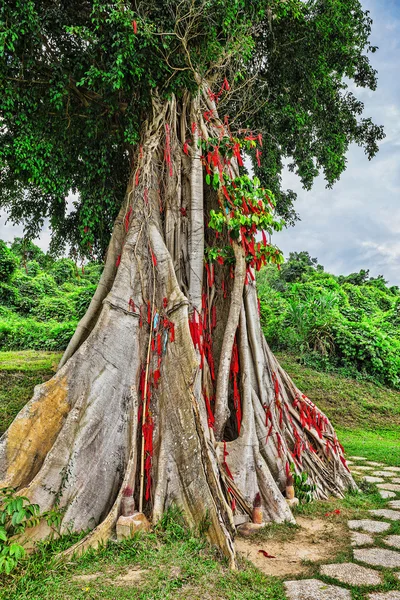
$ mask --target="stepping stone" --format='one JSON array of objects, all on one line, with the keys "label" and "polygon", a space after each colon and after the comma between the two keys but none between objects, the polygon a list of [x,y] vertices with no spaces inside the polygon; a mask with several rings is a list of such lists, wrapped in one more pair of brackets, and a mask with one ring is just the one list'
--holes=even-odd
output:
[{"label": "stepping stone", "polygon": [[400,509],[400,500],[389,501],[389,507],[393,509]]},{"label": "stepping stone", "polygon": [[354,456],[352,456],[348,457],[352,460],[357,461],[364,461],[368,459],[366,457]]},{"label": "stepping stone", "polygon": [[400,580],[400,573],[398,572],[393,574],[396,578]]},{"label": "stepping stone", "polygon": [[397,495],[393,492],[385,490],[378,490],[381,497],[385,499],[397,497],[395,496]]},{"label": "stepping stone", "polygon": [[355,549],[353,552],[355,560],[366,563],[370,565],[391,568],[400,567],[400,553],[395,551],[381,548],[371,548],[369,549]]},{"label": "stepping stone", "polygon": [[365,464],[378,467],[383,467],[385,466],[384,463],[379,462],[367,461]]},{"label": "stepping stone", "polygon": [[364,585],[362,586],[371,585],[380,585],[382,582],[381,574],[373,569],[368,568],[352,563],[341,563],[335,564],[323,565],[320,570],[321,574],[330,577],[334,578],[348,585]]},{"label": "stepping stone", "polygon": [[384,479],[380,477],[369,476],[365,476],[364,475],[363,480],[369,483],[381,483],[385,480]]},{"label": "stepping stone", "polygon": [[315,579],[309,579],[311,580],[288,581],[284,583],[288,600],[351,600],[351,592],[340,587],[325,584],[325,583]]},{"label": "stepping stone", "polygon": [[391,524],[389,523],[378,521],[364,519],[362,520],[348,520],[348,527],[355,530],[360,529],[366,532],[371,533],[381,533],[386,531],[391,528]]},{"label": "stepping stone", "polygon": [[386,466],[388,467],[384,467],[384,470],[393,471],[400,473],[400,467],[392,467]]},{"label": "stepping stone", "polygon": [[353,465],[354,464],[353,461],[349,460],[346,460],[347,465]]},{"label": "stepping stone", "polygon": [[372,536],[367,534],[355,531],[354,530],[351,534],[351,544],[353,547],[356,546],[362,546],[373,545],[374,541]]},{"label": "stepping stone", "polygon": [[379,509],[375,510],[369,510],[369,513],[373,514],[375,516],[386,518],[393,521],[399,521],[400,519],[400,511],[393,510],[387,509]]},{"label": "stepping stone", "polygon": [[382,471],[377,471],[372,473],[373,476],[382,477],[396,477],[397,474],[395,472],[391,471],[386,471],[380,470]]},{"label": "stepping stone", "polygon": [[370,594],[367,596],[368,600],[400,600],[400,591],[388,591],[390,592],[378,593],[374,593]]},{"label": "stepping stone", "polygon": [[377,486],[378,488],[392,491],[399,492],[400,490],[400,485],[393,483],[379,483],[381,484],[377,484]]},{"label": "stepping stone", "polygon": [[362,471],[372,471],[373,469],[374,468],[370,466],[366,466],[362,465],[360,466],[356,466],[357,470]]},{"label": "stepping stone", "polygon": [[383,539],[384,543],[395,548],[400,549],[400,535],[390,535]]},{"label": "stepping stone", "polygon": [[392,483],[399,484],[400,484],[400,477],[396,477],[392,479]]}]

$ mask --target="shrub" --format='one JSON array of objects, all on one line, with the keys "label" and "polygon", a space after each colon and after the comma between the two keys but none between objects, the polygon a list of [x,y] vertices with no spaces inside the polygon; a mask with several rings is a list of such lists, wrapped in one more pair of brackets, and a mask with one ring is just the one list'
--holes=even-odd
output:
[{"label": "shrub", "polygon": [[0,305],[13,308],[19,306],[21,299],[18,289],[13,286],[3,282],[0,282]]},{"label": "shrub", "polygon": [[32,316],[36,317],[37,321],[44,321],[55,320],[59,322],[68,321],[78,318],[77,317],[74,303],[65,297],[47,297],[47,296],[39,300],[39,301],[31,311]]},{"label": "shrub", "polygon": [[93,263],[88,264],[83,267],[83,271],[81,275],[82,280],[92,283],[97,285],[103,270],[103,264]]},{"label": "shrub", "polygon": [[23,496],[16,496],[15,490],[11,488],[5,488],[0,491],[0,573],[4,573],[8,574],[15,568],[17,564],[25,555],[25,549],[15,538],[15,536],[21,536],[25,530],[38,524],[40,520],[39,515],[39,505],[30,503],[29,499]]},{"label": "shrub", "polygon": [[84,316],[94,294],[97,286],[95,285],[91,285],[87,287],[80,290],[78,294],[76,294],[75,301],[75,313],[78,319],[80,319]]},{"label": "shrub", "polygon": [[18,263],[17,259],[14,255],[2,240],[0,240],[0,282],[8,282],[16,269]]},{"label": "shrub", "polygon": [[400,383],[400,342],[391,338],[377,329],[367,322],[357,323],[336,323],[334,336],[338,356],[344,365],[355,364],[359,371],[364,371],[373,375],[375,379],[387,385],[394,387],[399,387]]},{"label": "shrub", "polygon": [[50,296],[55,297],[58,293],[58,288],[53,278],[45,273],[41,273],[36,277],[30,277],[21,270],[18,269],[12,280],[12,285],[18,290],[19,296],[19,301],[16,305],[18,312],[25,314],[29,314],[41,299]]},{"label": "shrub", "polygon": [[369,279],[369,271],[361,271],[346,277],[336,277],[326,272],[318,265],[316,260],[303,253],[293,253],[282,274],[268,266],[258,274],[262,326],[268,342],[275,349],[286,349],[299,354],[302,362],[324,370],[336,370],[348,375],[371,379],[389,386],[400,388],[400,301],[397,288],[388,288],[383,277]]},{"label": "shrub", "polygon": [[41,249],[30,240],[23,238],[15,237],[11,246],[11,250],[14,255],[18,257],[20,264],[24,264],[28,261],[34,260],[43,268],[48,267],[52,260],[49,256],[44,253]]},{"label": "shrub", "polygon": [[75,263],[71,259],[65,258],[56,261],[53,266],[51,270],[51,274],[54,279],[56,283],[60,285],[68,281],[76,280],[76,276],[77,268]]},{"label": "shrub", "polygon": [[32,277],[36,277],[39,273],[41,269],[41,268],[39,264],[36,260],[31,260],[26,263],[25,271],[28,276]]},{"label": "shrub", "polygon": [[64,350],[67,346],[76,328],[76,321],[59,323],[52,321],[45,323],[36,321],[30,318],[22,318],[14,317],[13,319],[7,318],[0,318],[0,347],[3,351],[32,349],[35,350],[51,350],[53,351]]},{"label": "shrub", "polygon": [[48,525],[58,532],[61,522],[62,512],[58,509],[54,509],[40,515],[40,509],[38,504],[34,504],[26,497],[17,494],[16,490],[12,488],[4,488],[0,490],[0,573],[10,574],[10,573],[26,555],[26,550],[22,544],[23,540],[22,536],[28,529],[36,526],[40,523],[41,519],[45,519]]}]

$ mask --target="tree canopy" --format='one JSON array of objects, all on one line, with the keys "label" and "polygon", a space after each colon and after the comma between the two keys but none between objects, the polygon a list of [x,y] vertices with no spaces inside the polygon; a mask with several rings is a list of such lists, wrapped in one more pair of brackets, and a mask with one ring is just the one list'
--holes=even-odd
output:
[{"label": "tree canopy", "polygon": [[[363,104],[351,90],[356,86],[376,89],[377,78],[368,56],[377,49],[370,44],[371,19],[358,0],[230,0],[210,0],[86,1],[16,0],[2,3],[0,10],[0,206],[6,209],[14,222],[23,222],[30,237],[38,233],[45,217],[50,218],[54,251],[62,250],[66,242],[85,255],[103,257],[114,220],[123,199],[134,153],[139,143],[142,124],[148,116],[154,94],[164,97],[195,92],[203,78],[215,92],[224,87],[219,113],[228,115],[232,127],[263,134],[263,151],[251,156],[258,178],[275,193],[279,213],[290,225],[297,217],[293,205],[295,193],[281,189],[281,174],[286,158],[307,189],[320,171],[330,186],[334,183],[346,167],[346,152],[351,142],[361,145],[370,159],[376,152],[384,131],[363,115]],[[78,194],[72,212],[67,211],[66,199],[70,190]]]}]

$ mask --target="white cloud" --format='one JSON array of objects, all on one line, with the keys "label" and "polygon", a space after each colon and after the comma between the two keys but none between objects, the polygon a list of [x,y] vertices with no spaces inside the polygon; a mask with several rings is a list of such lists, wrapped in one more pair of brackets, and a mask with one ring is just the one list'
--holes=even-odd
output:
[{"label": "white cloud", "polygon": [[376,123],[384,125],[387,138],[380,144],[380,152],[370,163],[360,148],[352,147],[349,152],[347,169],[333,190],[327,190],[321,177],[317,180],[312,191],[306,192],[302,189],[296,177],[291,173],[285,173],[284,185],[298,192],[297,210],[302,220],[293,228],[276,235],[274,241],[282,248],[286,255],[291,251],[307,250],[323,264],[326,269],[337,274],[345,274],[369,267],[371,275],[383,274],[393,284],[400,284],[400,168],[400,79],[397,75],[400,71],[400,4],[395,0],[364,0],[363,5],[370,10],[374,22],[372,30],[372,43],[379,46],[379,51],[371,56],[372,63],[378,71],[378,88],[376,92],[352,88],[355,94],[365,102],[365,116],[371,116]]}]

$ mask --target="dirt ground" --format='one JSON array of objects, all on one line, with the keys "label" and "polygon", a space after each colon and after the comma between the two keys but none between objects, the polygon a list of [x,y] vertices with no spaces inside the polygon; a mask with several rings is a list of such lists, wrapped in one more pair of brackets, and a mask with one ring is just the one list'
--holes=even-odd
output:
[{"label": "dirt ground", "polygon": [[[302,517],[297,517],[296,521],[299,528],[294,530],[290,538],[285,540],[271,538],[267,540],[237,537],[235,541],[236,549],[242,556],[250,561],[266,575],[280,577],[290,575],[297,575],[307,572],[309,566],[303,561],[310,561],[315,562],[327,559],[334,556],[344,544],[348,543],[349,531],[340,523],[316,518]],[[263,550],[276,558],[267,558],[259,550]]]}]

